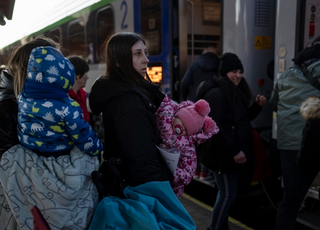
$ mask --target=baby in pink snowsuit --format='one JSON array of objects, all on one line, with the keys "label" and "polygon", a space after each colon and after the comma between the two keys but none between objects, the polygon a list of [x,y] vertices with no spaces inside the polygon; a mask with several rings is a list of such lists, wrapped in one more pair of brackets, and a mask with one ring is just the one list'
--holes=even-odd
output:
[{"label": "baby in pink snowsuit", "polygon": [[213,134],[217,134],[219,130],[215,123],[208,115],[210,111],[209,105],[206,101],[201,99],[195,103],[191,101],[186,101],[182,102],[178,105],[171,101],[166,95],[160,106],[155,114],[156,116],[156,120],[159,133],[166,148],[174,148],[180,152],[179,160],[174,174],[174,178],[172,186],[174,192],[179,199],[184,191],[184,186],[190,183],[195,173],[197,165],[197,158],[195,146],[202,143],[211,138]]}]

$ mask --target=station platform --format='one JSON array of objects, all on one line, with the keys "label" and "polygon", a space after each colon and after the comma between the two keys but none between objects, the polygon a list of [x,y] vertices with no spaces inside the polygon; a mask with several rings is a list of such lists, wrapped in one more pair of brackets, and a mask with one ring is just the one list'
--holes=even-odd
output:
[{"label": "station platform", "polygon": [[[180,200],[183,205],[190,215],[195,223],[197,227],[197,230],[207,230],[210,224],[211,218],[212,207],[203,203],[184,193],[181,198]],[[255,230],[230,217],[229,218],[228,220],[229,224],[230,230]]]}]

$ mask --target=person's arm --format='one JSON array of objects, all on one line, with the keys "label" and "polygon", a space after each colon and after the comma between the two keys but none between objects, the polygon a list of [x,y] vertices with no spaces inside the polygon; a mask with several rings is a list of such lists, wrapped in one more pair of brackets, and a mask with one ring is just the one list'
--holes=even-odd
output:
[{"label": "person's arm", "polygon": [[212,137],[215,141],[214,143],[220,147],[218,148],[224,149],[227,153],[231,153],[233,157],[238,154],[241,150],[235,143],[233,132],[233,115],[227,109],[228,104],[224,95],[222,91],[218,88],[214,88],[214,89],[209,91],[206,95],[204,99],[209,103],[211,111],[210,111],[209,115],[216,123],[219,128],[219,132]]},{"label": "person's arm", "polygon": [[[128,95],[128,97],[124,97],[123,100],[118,102],[117,105],[125,111],[123,114],[119,114],[120,116],[115,117],[110,113],[109,108],[105,108],[105,113],[108,114],[108,118],[112,120],[113,125],[107,126],[112,130],[106,130],[106,135],[110,136],[110,138],[114,142],[110,145],[117,149],[108,149],[109,153],[122,159],[122,165],[120,165],[121,171],[125,171],[124,177],[129,180],[128,183],[133,186],[150,181],[150,177],[155,180],[172,179],[169,170],[165,164],[161,162],[162,158],[156,147],[157,141],[155,120],[152,122],[153,114],[147,110],[141,101],[134,95]],[[109,146],[107,142],[105,146]]]},{"label": "person's arm", "polygon": [[213,123],[215,124],[213,130],[214,131],[208,132],[203,131],[195,134],[193,134],[191,135],[191,139],[194,144],[198,145],[203,143],[212,137],[212,136],[217,134],[218,132],[219,134],[219,128],[215,123],[215,122]]},{"label": "person's arm", "polygon": [[172,125],[172,121],[174,114],[175,109],[176,111],[177,106],[174,102],[173,103],[167,95],[166,94],[160,105],[158,109],[155,114],[156,122],[158,130],[158,132],[160,135],[162,139],[167,139],[168,135],[172,135],[173,134]]},{"label": "person's arm", "polygon": [[173,187],[181,186],[182,185],[186,185],[190,183],[195,173],[197,165],[197,157],[194,145],[186,147],[181,151],[180,150],[180,155],[176,170],[175,170],[173,182]]},{"label": "person's arm", "polygon": [[67,130],[68,134],[69,134],[73,141],[75,146],[86,153],[92,156],[99,156],[103,148],[103,146],[101,142],[88,122],[85,121],[83,115],[82,110],[80,106],[77,102],[73,101],[71,106],[67,107],[69,110],[65,119],[65,126]]}]

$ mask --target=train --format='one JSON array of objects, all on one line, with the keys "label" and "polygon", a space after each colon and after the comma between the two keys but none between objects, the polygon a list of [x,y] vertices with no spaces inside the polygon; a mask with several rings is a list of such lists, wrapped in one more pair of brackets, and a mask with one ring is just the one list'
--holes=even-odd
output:
[{"label": "train", "polygon": [[[147,71],[152,81],[158,84],[163,92],[176,101],[181,102],[180,83],[187,69],[203,51],[208,46],[214,47],[219,55],[228,52],[236,53],[242,61],[244,68],[244,76],[249,84],[253,94],[262,94],[269,98],[276,80],[284,70],[293,64],[291,60],[298,52],[310,45],[313,40],[320,35],[320,0],[315,0],[100,0],[93,4],[58,20],[53,23],[18,40],[7,46],[0,49],[0,64],[6,64],[13,47],[22,44],[39,35],[50,37],[62,45],[62,51],[65,56],[73,54],[82,56],[90,65],[89,78],[85,89],[89,94],[92,85],[97,78],[105,72],[104,49],[105,42],[113,33],[123,31],[132,31],[142,34],[146,40],[147,44],[149,62]],[[259,116],[252,122],[252,126],[260,131],[271,130],[272,138],[276,139],[276,114],[266,105]],[[318,189],[313,189],[307,196],[317,199]]]},{"label": "train", "polygon": [[[93,83],[97,77],[104,73],[105,68],[103,53],[103,45],[107,38],[115,32],[124,31],[132,31],[142,34],[147,42],[149,63],[148,74],[154,82],[158,83],[163,91],[176,101],[180,101],[181,97],[179,84],[185,73],[187,68],[202,52],[208,46],[214,47],[219,55],[225,52],[235,52],[243,62],[246,77],[254,94],[260,93],[269,96],[272,90],[273,82],[271,78],[270,68],[274,58],[274,42],[275,14],[276,1],[266,0],[253,1],[191,0],[101,0],[81,10],[59,20],[5,47],[0,50],[0,63],[5,64],[10,54],[12,46],[18,45],[39,35],[44,35],[52,38],[62,45],[64,55],[77,54],[86,59],[90,65],[89,80],[85,89],[89,92]],[[271,127],[271,111],[266,110],[254,121],[256,126],[262,128]]]}]

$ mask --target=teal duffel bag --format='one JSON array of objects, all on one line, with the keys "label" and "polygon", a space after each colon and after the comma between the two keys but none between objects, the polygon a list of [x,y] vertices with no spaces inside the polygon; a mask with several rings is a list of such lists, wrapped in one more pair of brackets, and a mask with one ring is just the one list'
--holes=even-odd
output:
[{"label": "teal duffel bag", "polygon": [[114,196],[108,196],[102,199],[95,210],[94,216],[90,225],[89,230],[104,230],[106,229],[125,230],[191,230],[196,229],[195,224],[190,216],[173,192],[171,187],[168,181],[155,181],[132,187],[128,186],[124,188],[123,192],[126,198],[122,199]]}]

